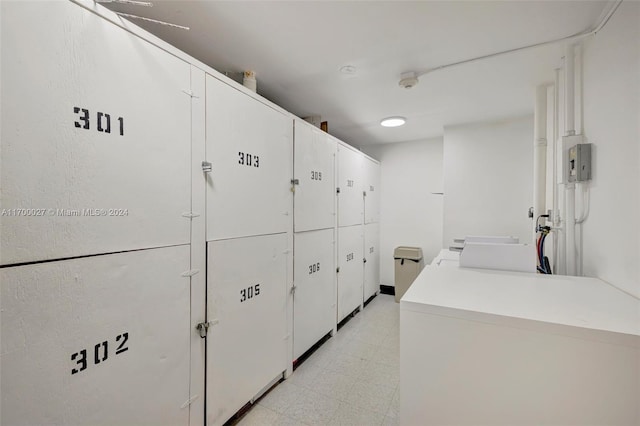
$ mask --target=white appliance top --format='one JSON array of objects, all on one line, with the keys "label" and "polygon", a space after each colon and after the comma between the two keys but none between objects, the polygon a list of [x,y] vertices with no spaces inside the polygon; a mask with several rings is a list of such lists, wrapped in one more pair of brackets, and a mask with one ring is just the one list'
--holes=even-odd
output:
[{"label": "white appliance top", "polygon": [[529,329],[594,340],[598,340],[640,348],[640,300],[617,289],[601,280],[595,278],[456,268],[442,268],[431,266],[423,270],[401,300],[401,309]]}]

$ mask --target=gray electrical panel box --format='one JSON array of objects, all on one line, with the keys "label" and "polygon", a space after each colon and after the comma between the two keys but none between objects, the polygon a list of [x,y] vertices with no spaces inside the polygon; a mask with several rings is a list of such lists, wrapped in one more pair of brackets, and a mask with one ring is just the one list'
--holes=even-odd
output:
[{"label": "gray electrical panel box", "polygon": [[591,180],[591,144],[577,144],[569,148],[568,157],[568,182],[578,182]]}]

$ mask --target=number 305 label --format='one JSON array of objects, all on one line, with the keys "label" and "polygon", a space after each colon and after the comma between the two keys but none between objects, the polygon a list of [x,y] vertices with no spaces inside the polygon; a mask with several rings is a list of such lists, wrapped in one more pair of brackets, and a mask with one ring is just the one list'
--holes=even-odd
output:
[{"label": "number 305 label", "polygon": [[255,284],[255,285],[244,288],[240,290],[240,301],[241,303],[258,296],[260,295],[260,284]]}]

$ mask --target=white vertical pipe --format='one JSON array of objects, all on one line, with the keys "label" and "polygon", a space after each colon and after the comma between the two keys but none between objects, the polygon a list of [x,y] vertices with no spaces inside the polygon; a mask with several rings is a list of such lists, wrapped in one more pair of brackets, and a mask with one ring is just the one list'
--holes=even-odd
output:
[{"label": "white vertical pipe", "polygon": [[570,136],[575,135],[575,68],[574,45],[569,43],[566,47],[565,52],[565,130],[565,136]]},{"label": "white vertical pipe", "polygon": [[558,153],[559,126],[560,90],[560,69],[555,69],[554,84],[554,109],[553,132],[553,139],[552,143],[553,151],[553,171],[552,202],[553,218],[551,219],[554,226],[559,226],[558,201],[558,193],[557,189],[558,181],[558,165],[557,161]]},{"label": "white vertical pipe", "polygon": [[[553,153],[552,176],[552,216],[551,220],[554,228],[558,228],[560,224],[560,219],[558,201],[558,192],[557,188],[558,184],[557,176],[558,176],[557,170],[558,166],[557,161],[557,150],[559,134],[559,119],[560,73],[560,69],[555,69],[553,93],[554,93],[553,129],[552,142]],[[558,230],[552,233],[553,257],[552,261],[553,267],[553,273],[559,273],[558,263],[559,259],[558,252]]]},{"label": "white vertical pipe", "polygon": [[[566,271],[567,275],[576,275],[576,255],[575,232],[575,184],[567,182],[565,188],[565,233],[566,241],[565,245],[566,257]],[[571,136],[575,135],[575,68],[574,45],[570,44],[566,46],[565,59],[565,136]],[[563,151],[567,148],[563,146]]]},{"label": "white vertical pipe", "polygon": [[[534,210],[534,222],[540,214],[545,214],[546,196],[546,167],[547,145],[547,138],[546,134],[547,128],[547,87],[544,85],[539,85],[536,89],[534,125],[534,188],[533,192],[534,198],[533,202]],[[535,222],[533,232],[534,238],[534,242],[536,237]]]},{"label": "white vertical pipe", "polygon": [[577,135],[583,135],[583,102],[582,95],[583,97],[582,88],[583,83],[582,68],[582,56],[583,52],[582,45],[578,44],[574,46],[574,67],[575,65],[574,74],[574,104],[575,112],[574,110],[575,123],[574,128]]},{"label": "white vertical pipe", "polygon": [[565,197],[566,225],[565,227],[566,231],[566,274],[574,276],[576,275],[576,260],[575,215],[575,184],[570,183],[566,185]]}]

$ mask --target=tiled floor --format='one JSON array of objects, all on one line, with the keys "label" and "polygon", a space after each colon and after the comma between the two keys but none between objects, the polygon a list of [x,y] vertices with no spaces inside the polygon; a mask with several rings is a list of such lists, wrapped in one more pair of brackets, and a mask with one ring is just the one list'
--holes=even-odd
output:
[{"label": "tiled floor", "polygon": [[357,314],[340,329],[336,335],[328,340],[296,369],[290,377],[278,385],[256,403],[246,415],[238,421],[239,426],[293,425],[343,425],[354,426],[397,425],[399,404],[399,306],[391,295],[379,295],[372,300],[363,311]]}]

